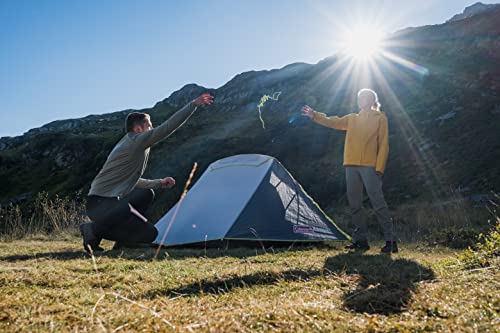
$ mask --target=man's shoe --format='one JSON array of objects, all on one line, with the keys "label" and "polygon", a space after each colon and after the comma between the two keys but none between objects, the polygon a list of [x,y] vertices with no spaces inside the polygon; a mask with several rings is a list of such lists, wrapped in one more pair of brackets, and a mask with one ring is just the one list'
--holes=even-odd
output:
[{"label": "man's shoe", "polygon": [[370,247],[367,241],[357,241],[345,246],[345,249],[351,250],[362,251],[366,251],[370,249]]},{"label": "man's shoe", "polygon": [[381,248],[381,252],[384,253],[397,253],[398,251],[398,249],[396,241],[386,241],[386,245],[385,246]]},{"label": "man's shoe", "polygon": [[101,252],[105,250],[103,248],[99,246],[100,240],[95,235],[92,229],[92,223],[84,223],[79,226],[80,232],[82,236],[83,240],[83,246],[85,251],[90,254],[96,252]]}]

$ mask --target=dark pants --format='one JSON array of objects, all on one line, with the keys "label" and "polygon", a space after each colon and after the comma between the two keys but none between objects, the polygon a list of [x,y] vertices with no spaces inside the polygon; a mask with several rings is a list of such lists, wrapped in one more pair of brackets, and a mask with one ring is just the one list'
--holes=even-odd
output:
[{"label": "dark pants", "polygon": [[151,204],[154,198],[154,190],[149,190],[136,188],[130,193],[121,199],[91,195],[87,198],[86,211],[88,216],[93,222],[92,227],[96,237],[126,243],[150,243],[156,239],[158,232],[152,223],[145,222],[136,215],[132,213],[129,204],[132,206],[145,217],[146,211]]}]

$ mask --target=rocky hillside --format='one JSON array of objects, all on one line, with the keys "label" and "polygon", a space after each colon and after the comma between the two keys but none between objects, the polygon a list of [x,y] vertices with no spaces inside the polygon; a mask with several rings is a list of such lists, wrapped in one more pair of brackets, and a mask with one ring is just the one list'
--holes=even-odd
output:
[{"label": "rocky hillside", "polygon": [[[141,110],[151,114],[154,124],[162,121],[187,102],[203,92],[209,91],[216,97],[212,108],[199,110],[182,129],[153,148],[146,176],[157,177],[172,175],[182,184],[196,160],[202,170],[215,159],[241,153],[261,153],[276,156],[323,207],[334,207],[345,202],[342,157],[344,133],[323,128],[298,117],[301,105],[308,104],[318,110],[334,115],[342,115],[356,111],[355,94],[360,87],[371,87],[378,91],[383,109],[389,117],[391,150],[385,180],[385,188],[390,204],[426,200],[442,200],[456,195],[474,198],[484,198],[483,194],[500,190],[500,7],[494,6],[470,16],[467,12],[443,24],[405,29],[388,37],[386,51],[406,60],[379,58],[375,66],[357,65],[350,67],[346,56],[338,54],[314,64],[297,63],[269,71],[252,71],[239,74],[218,89],[207,89],[190,83],[150,109]],[[44,190],[52,194],[70,195],[76,191],[86,191],[115,143],[124,135],[123,124],[125,116],[130,110],[91,116],[79,119],[55,121],[17,137],[0,139],[0,203],[28,201],[38,192]],[[262,110],[267,129],[262,128],[257,111],[257,105],[262,95],[282,91],[279,101],[268,101]],[[164,211],[178,198],[179,189],[160,194],[159,209]]]},{"label": "rocky hillside", "polygon": [[462,13],[454,15],[451,19],[446,22],[462,20],[463,19],[472,17],[482,13],[487,12],[499,6],[499,4],[484,4],[480,2],[478,2],[474,4],[465,8],[465,9]]}]

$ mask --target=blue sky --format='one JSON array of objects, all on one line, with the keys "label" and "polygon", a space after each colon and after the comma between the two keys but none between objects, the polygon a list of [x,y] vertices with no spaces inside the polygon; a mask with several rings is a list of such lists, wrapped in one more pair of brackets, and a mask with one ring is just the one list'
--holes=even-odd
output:
[{"label": "blue sky", "polygon": [[[335,52],[335,42],[341,39],[339,27],[356,25],[358,21],[375,20],[387,34],[408,26],[442,23],[475,1],[458,0],[370,0],[320,1],[304,0],[174,1],[50,0],[0,0],[0,132],[0,136],[14,136],[54,120],[80,117],[90,114],[99,114],[126,109],[150,107],[187,83],[196,83],[213,89],[221,86],[235,75],[244,71],[278,68],[293,62],[315,63]],[[487,4],[499,1],[482,1]]]}]

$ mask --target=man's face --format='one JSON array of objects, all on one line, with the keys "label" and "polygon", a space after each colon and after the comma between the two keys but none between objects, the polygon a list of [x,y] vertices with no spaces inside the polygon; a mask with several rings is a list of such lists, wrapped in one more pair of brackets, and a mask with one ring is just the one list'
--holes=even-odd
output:
[{"label": "man's face", "polygon": [[153,126],[151,122],[151,120],[148,116],[148,119],[147,117],[142,125],[136,125],[134,129],[135,132],[137,133],[141,133],[153,129]]}]

